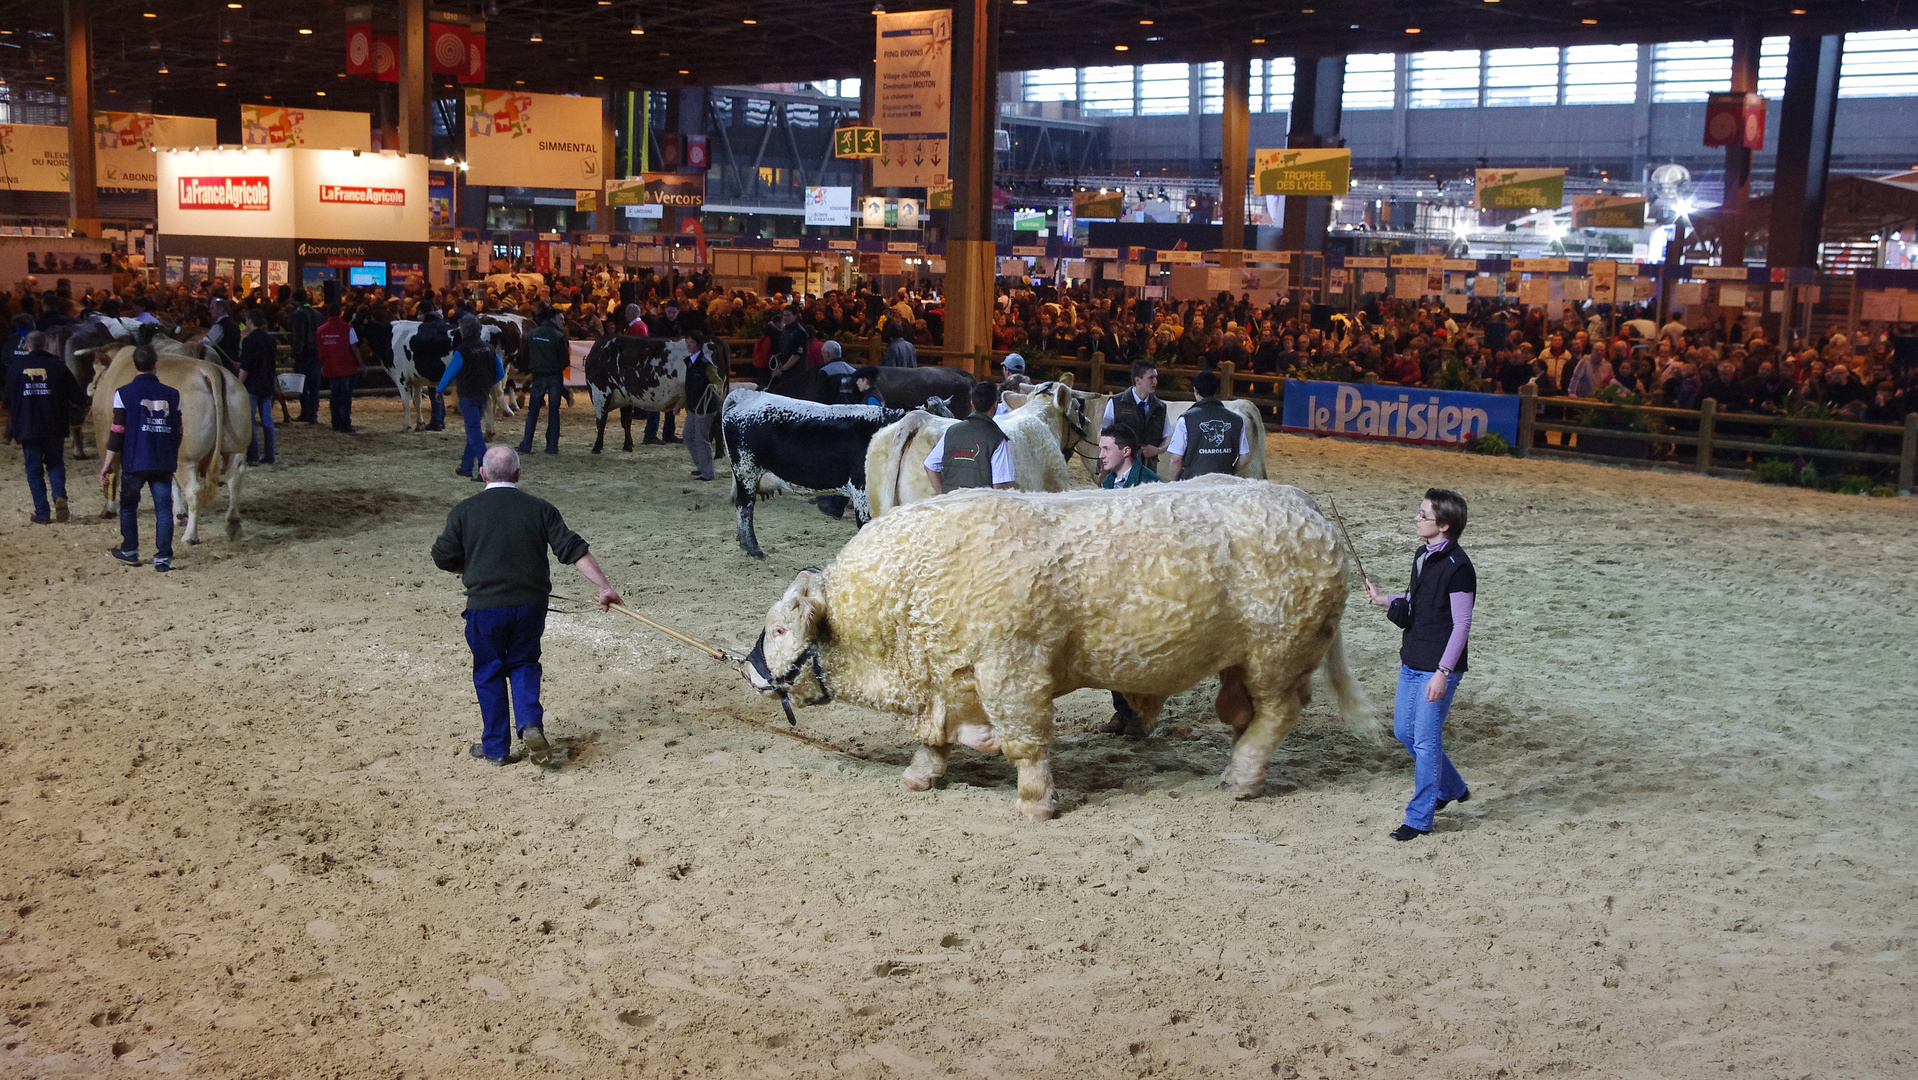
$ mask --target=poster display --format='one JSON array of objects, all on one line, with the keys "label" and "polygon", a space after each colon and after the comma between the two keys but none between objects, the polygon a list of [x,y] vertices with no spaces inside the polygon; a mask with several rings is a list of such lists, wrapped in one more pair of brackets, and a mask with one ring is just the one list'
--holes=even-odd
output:
[{"label": "poster display", "polygon": [[886,201],[883,197],[869,196],[861,200],[861,226],[867,228],[882,229],[887,227]]},{"label": "poster display", "polygon": [[893,227],[905,230],[917,230],[921,229],[920,214],[920,200],[902,197],[896,201],[895,211],[892,217],[896,223]]},{"label": "poster display", "polygon": [[231,257],[215,257],[213,265],[213,273],[215,277],[230,283],[236,280],[236,260]]},{"label": "poster display", "polygon": [[1641,229],[1645,227],[1647,200],[1642,196],[1575,195],[1572,199],[1574,228],[1610,228]]},{"label": "poster display", "polygon": [[1364,270],[1361,276],[1360,291],[1364,293],[1381,293],[1385,291],[1387,286],[1387,275],[1383,270]]},{"label": "poster display", "polygon": [[252,147],[280,148],[301,147],[371,151],[371,119],[368,113],[309,109],[243,103],[240,107],[243,144]]},{"label": "poster display", "polygon": [[155,189],[159,185],[154,153],[159,150],[217,146],[217,125],[214,119],[141,113],[96,111],[92,114],[96,149],[96,182],[99,187],[125,189]]},{"label": "poster display", "polygon": [[655,173],[648,172],[638,177],[607,181],[607,206],[622,207],[653,208],[654,212],[635,215],[640,217],[662,218],[664,207],[700,208],[704,204],[705,177],[699,174]]},{"label": "poster display", "polygon": [[1123,215],[1124,196],[1122,191],[1102,189],[1075,192],[1073,198],[1073,212],[1076,219],[1115,220]]},{"label": "poster display", "polygon": [[269,287],[275,287],[288,283],[288,260],[267,260],[265,266],[266,275],[265,282]]},{"label": "poster display", "polygon": [[1564,201],[1564,169],[1534,169],[1475,169],[1475,205],[1477,209],[1508,209],[1533,210],[1560,207]]},{"label": "poster display", "polygon": [[164,280],[169,285],[176,286],[183,283],[186,270],[184,256],[169,255],[164,257]]},{"label": "poster display", "polygon": [[1544,306],[1549,303],[1550,281],[1546,278],[1526,278],[1519,283],[1518,296],[1520,302],[1528,306]]},{"label": "poster display", "polygon": [[66,127],[48,125],[0,124],[0,190],[62,192],[69,190],[68,175],[69,147]]},{"label": "poster display", "polygon": [[949,9],[877,14],[874,76],[876,80],[876,125],[881,131],[881,155],[873,161],[872,185],[929,188],[945,187],[950,159],[952,17]]},{"label": "poster display", "polygon": [[1519,396],[1431,390],[1386,384],[1357,384],[1287,380],[1281,424],[1286,432],[1329,434],[1433,445],[1458,446],[1495,431],[1511,442],[1518,440]]},{"label": "poster display", "polygon": [[1588,267],[1591,281],[1590,297],[1595,303],[1610,304],[1616,299],[1616,285],[1619,274],[1618,263],[1609,260],[1591,262]]},{"label": "poster display", "polygon": [[804,208],[805,212],[804,224],[810,226],[850,226],[852,217],[852,188],[848,186],[807,186],[805,190]]},{"label": "poster display", "polygon": [[596,98],[471,88],[464,89],[468,184],[573,189],[602,185],[602,102]]},{"label": "poster display", "polygon": [[245,287],[250,288],[262,283],[262,260],[255,258],[240,259],[239,268],[239,275]]},{"label": "poster display", "polygon": [[1350,189],[1351,150],[1347,149],[1260,149],[1255,152],[1254,172],[1257,182],[1256,193],[1263,196],[1278,195],[1345,195]]}]

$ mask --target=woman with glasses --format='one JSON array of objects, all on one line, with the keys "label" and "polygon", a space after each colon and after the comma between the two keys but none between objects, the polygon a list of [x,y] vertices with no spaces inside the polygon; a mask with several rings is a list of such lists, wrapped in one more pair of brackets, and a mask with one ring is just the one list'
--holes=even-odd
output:
[{"label": "woman with glasses", "polygon": [[1402,824],[1389,835],[1396,841],[1408,841],[1431,833],[1435,811],[1455,802],[1469,801],[1471,792],[1442,749],[1442,730],[1460,678],[1467,671],[1467,644],[1475,598],[1476,578],[1472,563],[1457,543],[1468,519],[1464,498],[1448,489],[1429,488],[1413,521],[1421,543],[1414,560],[1408,592],[1385,595],[1368,579],[1364,584],[1369,601],[1387,609],[1387,617],[1402,629],[1401,666],[1395,703],[1394,732],[1414,759],[1415,791]]}]

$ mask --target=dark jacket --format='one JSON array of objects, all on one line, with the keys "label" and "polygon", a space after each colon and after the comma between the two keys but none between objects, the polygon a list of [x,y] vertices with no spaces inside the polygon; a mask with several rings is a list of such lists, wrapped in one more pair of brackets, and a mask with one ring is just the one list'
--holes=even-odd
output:
[{"label": "dark jacket", "polygon": [[85,395],[61,358],[49,352],[35,351],[10,358],[7,364],[5,402],[8,413],[8,435],[16,441],[65,439],[71,415],[86,403]]},{"label": "dark jacket", "polygon": [[586,542],[566,526],[558,509],[548,502],[514,488],[490,488],[459,503],[448,515],[443,533],[432,545],[431,556],[439,569],[461,573],[467,594],[467,610],[512,606],[546,606],[551,588],[547,549],[562,563],[572,565],[590,551]]},{"label": "dark jacket", "polygon": [[[1395,599],[1388,609],[1388,618],[1403,629],[1400,662],[1416,671],[1434,671],[1438,669],[1453,628],[1450,599],[1452,593],[1476,593],[1475,571],[1468,557],[1456,543],[1447,543],[1444,548],[1428,557],[1421,569],[1415,554],[1412,582],[1407,598]],[[1468,648],[1462,653],[1454,670],[1458,675],[1467,671]]]},{"label": "dark jacket", "polygon": [[570,343],[564,331],[550,321],[545,321],[532,331],[528,339],[528,370],[533,378],[562,377],[570,364]]},{"label": "dark jacket", "polygon": [[293,359],[298,364],[310,363],[318,359],[317,340],[317,331],[325,317],[309,304],[302,304],[293,310],[287,320]]},{"label": "dark jacket", "polygon": [[258,328],[247,334],[238,347],[238,360],[247,391],[252,397],[268,397],[275,393],[275,367],[278,342],[271,333],[263,328]]},{"label": "dark jacket", "polygon": [[122,469],[125,474],[176,472],[182,433],[179,409],[181,395],[151,373],[140,373],[115,391],[113,402],[113,430],[109,433],[108,449],[122,454]]},{"label": "dark jacket", "polygon": [[1163,446],[1165,442],[1166,407],[1163,401],[1154,396],[1147,399],[1142,410],[1132,390],[1128,389],[1110,398],[1114,422],[1131,427],[1144,446]]}]

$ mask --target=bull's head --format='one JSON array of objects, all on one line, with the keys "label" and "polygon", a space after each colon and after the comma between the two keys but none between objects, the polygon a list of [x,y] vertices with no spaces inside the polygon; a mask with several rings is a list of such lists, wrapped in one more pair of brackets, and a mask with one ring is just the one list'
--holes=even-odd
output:
[{"label": "bull's head", "polygon": [[798,695],[801,705],[819,704],[833,700],[825,684],[818,644],[825,625],[827,610],[824,574],[816,569],[804,570],[768,612],[765,627],[748,658],[748,678],[762,694],[779,696],[792,722],[790,696]]}]

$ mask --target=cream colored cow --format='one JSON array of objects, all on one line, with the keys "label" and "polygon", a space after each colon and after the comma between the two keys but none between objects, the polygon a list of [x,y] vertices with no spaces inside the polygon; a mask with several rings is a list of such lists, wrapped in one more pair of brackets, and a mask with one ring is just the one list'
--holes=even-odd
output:
[{"label": "cream colored cow", "polygon": [[1221,679],[1216,712],[1235,732],[1235,750],[1221,783],[1246,798],[1260,793],[1270,757],[1309,700],[1312,674],[1323,665],[1347,720],[1370,731],[1369,708],[1348,667],[1339,628],[1347,595],[1345,547],[1308,494],[1294,487],[1209,475],[1186,483],[1144,485],[1134,490],[1042,493],[972,490],[904,507],[862,528],[825,570],[802,572],[768,613],[751,678],[760,690],[812,703],[834,697],[905,717],[923,745],[901,780],[908,789],[925,790],[942,774],[955,742],[1002,753],[1019,767],[1019,809],[1034,821],[1052,815],[1053,787],[1048,760],[1055,697],[1084,687],[1122,691],[1149,731],[1167,699],[1216,673]]},{"label": "cream colored cow", "polygon": [[[175,481],[175,509],[187,522],[181,539],[190,544],[198,544],[198,513],[210,506],[213,493],[224,477],[227,487],[226,529],[229,540],[239,538],[241,526],[237,491],[252,430],[249,397],[242,380],[220,365],[189,357],[192,347],[157,338],[153,343],[159,353],[156,375],[162,382],[180,393],[181,442]],[[134,379],[133,346],[120,348],[89,390],[96,448],[104,456],[111,427],[114,392]],[[118,514],[117,496],[118,466],[101,490],[105,499],[100,517],[111,518]]]},{"label": "cream colored cow", "polygon": [[[1222,403],[1244,421],[1246,434],[1252,449],[1244,465],[1240,466],[1236,473],[1239,477],[1267,479],[1265,447],[1266,433],[1262,417],[1253,403],[1240,399],[1222,399]],[[1166,436],[1169,441],[1179,418],[1196,403],[1189,401],[1167,402]]]},{"label": "cream colored cow", "polygon": [[[867,492],[874,518],[902,506],[935,497],[924,464],[945,432],[960,421],[916,409],[897,422],[876,432],[868,445],[866,466]],[[1071,486],[1061,442],[1069,388],[1061,384],[1047,384],[1052,390],[1031,395],[1012,412],[995,417],[996,424],[1007,434],[1014,458],[1015,489],[1025,491],[1065,491]]]}]

